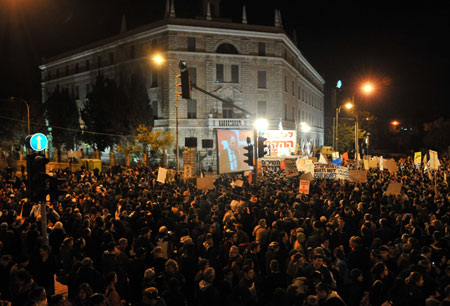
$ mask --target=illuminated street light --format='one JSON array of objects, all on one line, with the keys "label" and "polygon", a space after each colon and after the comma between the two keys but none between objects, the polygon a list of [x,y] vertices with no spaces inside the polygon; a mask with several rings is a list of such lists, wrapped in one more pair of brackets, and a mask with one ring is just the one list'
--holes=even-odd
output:
[{"label": "illuminated street light", "polygon": [[310,125],[305,122],[301,122],[300,125],[300,129],[302,132],[306,132],[305,133],[310,131],[311,129]]},{"label": "illuminated street light", "polygon": [[268,126],[268,122],[267,119],[261,118],[257,119],[256,119],[254,123],[254,127],[259,131],[264,130],[266,130]]},{"label": "illuminated street light", "polygon": [[362,90],[366,93],[371,93],[374,89],[372,84],[368,83],[367,82],[364,86],[363,84]]},{"label": "illuminated street light", "polygon": [[396,120],[395,120],[391,122],[391,126],[392,125],[395,127],[399,125],[401,123]]},{"label": "illuminated street light", "polygon": [[152,58],[152,61],[157,64],[160,65],[165,61],[164,57],[159,54],[155,54]]}]

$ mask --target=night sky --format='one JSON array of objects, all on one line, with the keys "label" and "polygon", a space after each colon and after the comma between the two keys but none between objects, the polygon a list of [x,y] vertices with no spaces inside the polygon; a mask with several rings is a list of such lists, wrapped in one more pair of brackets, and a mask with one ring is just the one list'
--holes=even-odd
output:
[{"label": "night sky", "polygon": [[[450,9],[434,1],[434,6],[421,4],[420,6],[405,2],[370,2],[371,7],[352,5],[345,1],[330,4],[323,1],[313,4],[308,1],[275,1],[271,4],[261,5],[262,1],[222,0],[222,17],[240,21],[242,5],[246,5],[248,24],[273,24],[274,8],[280,8],[284,29],[290,37],[295,29],[300,51],[326,81],[325,100],[327,105],[331,105],[331,88],[341,79],[344,85],[338,101],[350,96],[360,82],[370,78],[377,83],[377,93],[369,98],[357,96],[357,103],[364,109],[373,112],[379,119],[386,120],[396,119],[407,125],[430,121],[441,116],[449,119],[449,93],[450,48],[448,43],[450,31]],[[119,33],[122,14],[126,15],[129,29],[161,18],[164,12],[165,0],[0,0],[0,53],[2,61],[0,72],[0,98],[13,96],[40,101],[40,76],[38,67],[43,57],[50,57],[97,40]],[[177,17],[185,17],[199,15],[196,11],[200,7],[195,0],[175,1]],[[326,108],[326,116],[330,118],[332,111],[330,106]]]}]

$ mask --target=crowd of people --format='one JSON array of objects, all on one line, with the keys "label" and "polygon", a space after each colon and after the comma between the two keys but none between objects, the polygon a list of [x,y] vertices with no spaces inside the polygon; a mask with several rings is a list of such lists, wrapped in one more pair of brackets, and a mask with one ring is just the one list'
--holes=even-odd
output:
[{"label": "crowd of people", "polygon": [[[448,159],[441,160],[440,169],[431,175],[407,159],[398,161],[400,171],[393,173],[370,168],[367,183],[353,183],[342,180],[318,179],[312,181],[308,195],[298,193],[299,177],[286,177],[282,171],[266,173],[258,179],[257,185],[251,184],[243,173],[218,176],[212,190],[198,190],[194,179],[185,180],[177,176],[174,181],[162,183],[157,181],[157,170],[139,166],[131,168],[114,167],[101,171],[82,170],[74,173],[58,170],[54,175],[65,179],[60,196],[46,203],[27,201],[25,178],[14,173],[2,173],[0,184],[0,299],[2,305],[168,305],[220,305],[291,306],[314,305],[450,305],[449,226],[449,212],[450,196],[447,181],[450,165]],[[386,195],[387,186],[394,181],[402,183],[402,195]],[[42,235],[42,205],[46,205],[48,238]],[[68,295],[55,294],[55,279],[68,287]],[[238,178],[245,184],[240,188],[231,183]]]}]

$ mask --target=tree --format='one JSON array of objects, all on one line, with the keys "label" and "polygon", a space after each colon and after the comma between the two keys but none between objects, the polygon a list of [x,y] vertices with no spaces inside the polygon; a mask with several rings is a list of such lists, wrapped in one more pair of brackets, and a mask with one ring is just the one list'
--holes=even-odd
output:
[{"label": "tree", "polygon": [[70,94],[68,89],[61,89],[58,85],[54,92],[49,97],[45,103],[46,115],[49,125],[52,128],[51,133],[53,146],[59,151],[63,146],[67,149],[73,149],[76,145],[79,134],[78,130],[80,129],[79,118],[79,112],[74,97]]},{"label": "tree", "polygon": [[[339,123],[338,134],[338,147],[337,149],[339,153],[348,152],[354,150],[355,146],[355,128],[354,124],[343,123]],[[366,131],[359,128],[358,135],[358,139],[364,138],[366,134]],[[331,137],[332,137],[331,128],[328,134],[329,139],[328,140],[331,144],[332,140]]]},{"label": "tree", "polygon": [[124,86],[124,90],[127,100],[127,122],[130,132],[135,131],[141,125],[149,126],[153,126],[153,112],[149,102],[146,83],[144,78],[140,70],[136,69],[135,73],[132,73],[129,82],[123,82]]},{"label": "tree", "polygon": [[129,131],[127,120],[127,100],[125,94],[122,89],[118,86],[114,80],[105,78],[100,74],[97,78],[92,90],[88,95],[88,100],[85,104],[81,112],[81,116],[89,133],[84,133],[83,140],[98,150],[102,151],[108,147],[112,147],[119,142],[120,135],[127,135]]},{"label": "tree", "polygon": [[137,129],[137,137],[136,135],[137,140],[141,145],[142,150],[144,157],[148,156],[148,152],[152,152],[152,157],[156,157],[159,155],[160,157],[164,155],[164,150],[166,150],[172,145],[174,141],[174,137],[170,131],[164,132],[160,130],[153,131],[152,128],[144,125],[140,125]]}]

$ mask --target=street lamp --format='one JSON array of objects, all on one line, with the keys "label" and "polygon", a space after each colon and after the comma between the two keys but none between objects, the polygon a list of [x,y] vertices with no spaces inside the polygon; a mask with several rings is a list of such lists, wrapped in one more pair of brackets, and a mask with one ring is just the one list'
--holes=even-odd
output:
[{"label": "street lamp", "polygon": [[[176,74],[175,81],[176,101],[176,113],[175,111],[176,119],[176,125],[175,129],[176,137],[176,174],[178,174],[180,166],[179,165],[179,125],[178,114],[179,96],[177,88],[178,84],[178,78],[180,78],[180,74]],[[152,56],[152,62],[156,64],[158,66],[162,66],[165,61],[166,63],[166,60],[161,54],[157,53]]]},{"label": "street lamp", "polygon": [[349,110],[353,108],[353,104],[350,102],[345,103],[347,104],[341,105],[337,108],[336,109],[336,117],[335,115],[336,120],[335,133],[336,133],[335,138],[335,145],[336,145],[335,149],[337,152],[338,148],[338,139],[339,139],[338,135],[338,131],[339,115],[340,112],[343,105],[346,109],[348,109]]},{"label": "street lamp", "polygon": [[[359,164],[359,146],[358,139],[359,141],[358,129],[359,131],[358,122],[358,115],[355,102],[355,91],[352,95],[352,102],[354,110],[355,116],[355,154],[356,168],[358,168]],[[373,85],[370,83],[365,83],[361,88],[362,92],[366,94],[371,94],[374,89]]]}]

